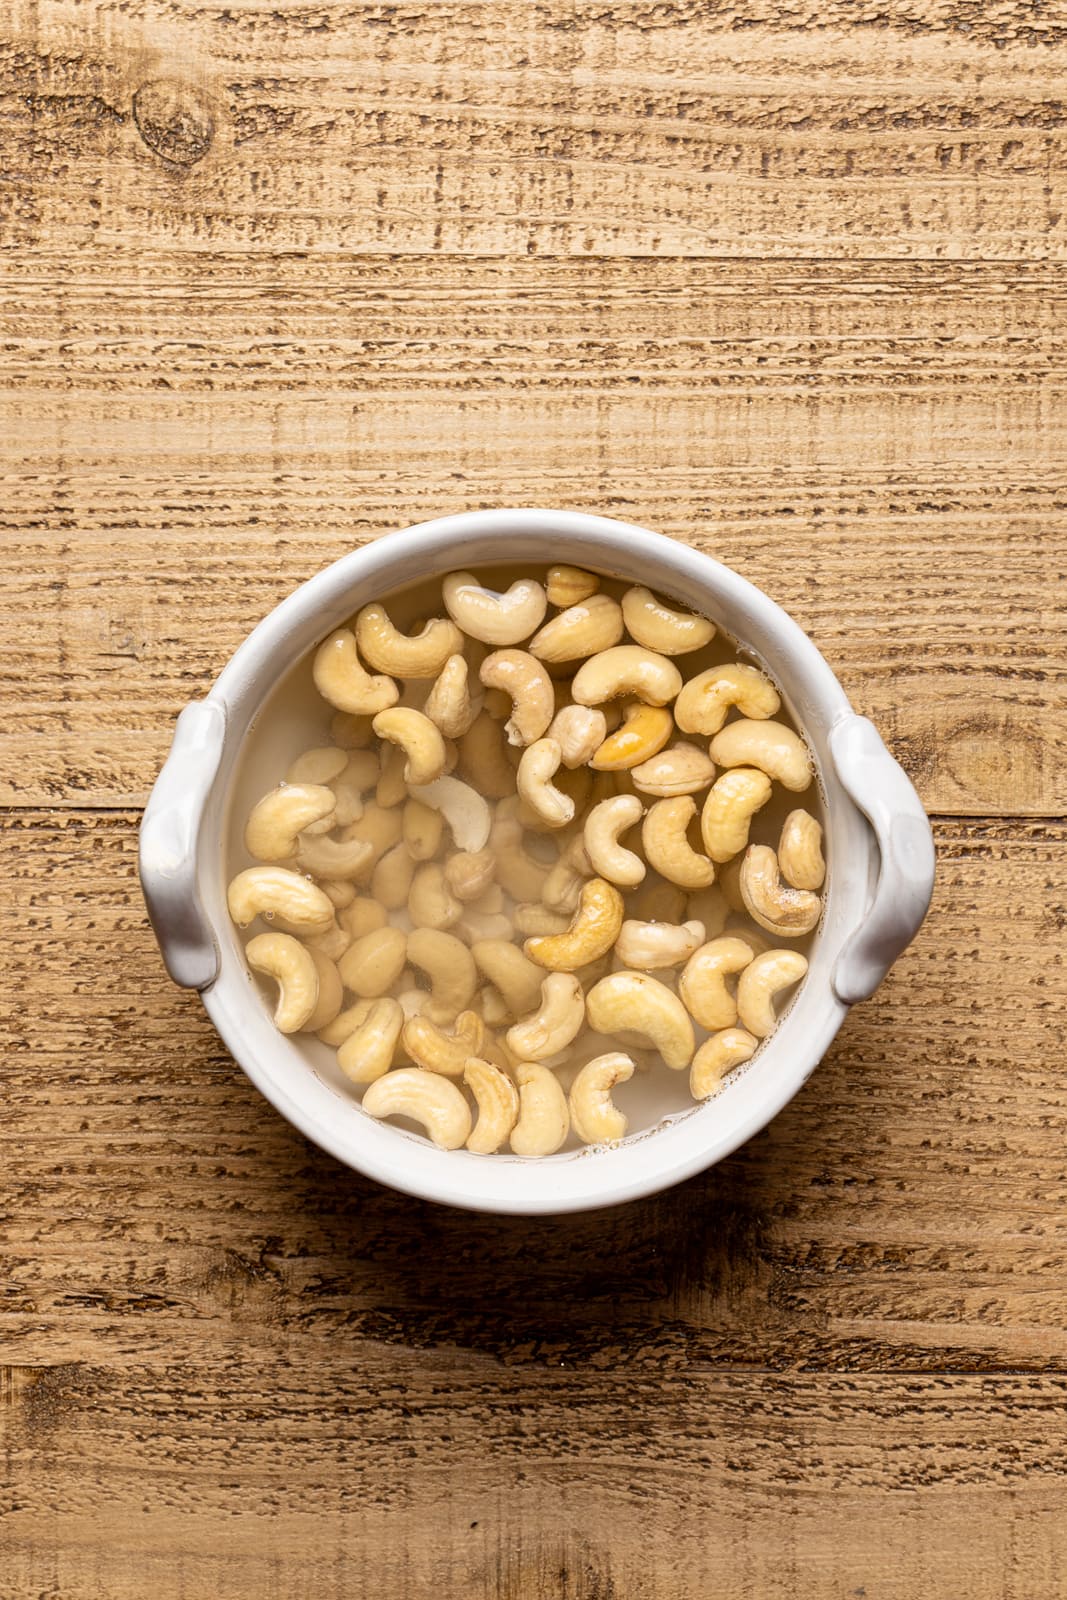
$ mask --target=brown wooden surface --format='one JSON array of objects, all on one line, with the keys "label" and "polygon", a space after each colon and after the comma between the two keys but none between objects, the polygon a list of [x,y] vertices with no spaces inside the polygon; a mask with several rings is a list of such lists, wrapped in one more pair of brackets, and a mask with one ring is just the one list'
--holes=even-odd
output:
[{"label": "brown wooden surface", "polygon": [[[408,4],[17,0],[0,21],[0,776],[3,905],[0,1366],[0,1595],[5,1600],[273,1599],[756,1600],[1057,1597],[1067,1592],[1067,1121],[1064,1024],[1067,462],[1067,13],[1037,1],[890,0],[884,5],[624,0]],[[491,504],[571,505],[632,517],[717,553],[785,603],[827,654],[858,707],[876,717],[934,813],[941,874],[929,923],[874,1000],[854,1011],[822,1068],[770,1128],[710,1175],[624,1211],[538,1223],[458,1216],[380,1190],[319,1154],[262,1103],[222,1049],[195,999],[168,985],[143,915],[135,874],[136,821],[182,703],[202,692],[255,620],[296,583],[354,544],[420,517]]]}]

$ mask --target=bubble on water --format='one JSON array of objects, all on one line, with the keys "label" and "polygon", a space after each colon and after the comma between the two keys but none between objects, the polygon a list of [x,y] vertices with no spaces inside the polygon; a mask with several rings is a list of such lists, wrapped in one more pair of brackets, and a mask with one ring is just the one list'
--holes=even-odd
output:
[{"label": "bubble on water", "polygon": [[269,922],[274,920],[275,913],[271,910],[266,910],[262,913],[265,920]]}]

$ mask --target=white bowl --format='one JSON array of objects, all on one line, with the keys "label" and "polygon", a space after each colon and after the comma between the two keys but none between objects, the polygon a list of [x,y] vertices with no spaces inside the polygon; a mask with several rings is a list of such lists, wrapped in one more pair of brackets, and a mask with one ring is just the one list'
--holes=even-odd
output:
[{"label": "white bowl", "polygon": [[[152,792],[140,832],[140,871],[146,902],[168,970],[178,984],[196,988],[226,1045],[253,1082],[290,1122],[339,1160],[384,1183],[426,1199],[479,1210],[526,1214],[556,1213],[610,1205],[658,1191],[718,1162],[768,1123],[800,1088],[830,1045],[851,1004],[870,995],[923,920],[933,887],[934,857],[930,828],[916,793],[868,720],[855,715],[826,661],[790,617],[754,586],[703,554],[632,524],[564,511],[503,510],[454,515],[391,534],[339,560],[301,587],[259,624],[229,662],[206,699],[189,705],[179,718],[172,750]],[[412,581],[460,568],[523,563],[542,569],[551,562],[569,562],[649,585],[713,619],[771,673],[815,757],[825,809],[828,875],[824,918],[810,954],[810,971],[783,1021],[747,1070],[735,1074],[716,1097],[610,1147],[572,1151],[537,1161],[439,1150],[420,1136],[376,1121],[316,1067],[307,1047],[277,1032],[248,968],[226,908],[224,856],[231,800],[240,783],[246,738],[283,676],[356,608]]]}]

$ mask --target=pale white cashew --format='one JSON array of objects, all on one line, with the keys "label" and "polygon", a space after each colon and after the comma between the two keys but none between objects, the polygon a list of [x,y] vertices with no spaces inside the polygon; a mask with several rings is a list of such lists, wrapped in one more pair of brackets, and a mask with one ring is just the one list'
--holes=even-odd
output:
[{"label": "pale white cashew", "polygon": [[629,1119],[615,1106],[611,1098],[613,1088],[619,1083],[629,1080],[634,1074],[634,1061],[623,1052],[610,1052],[594,1058],[581,1067],[571,1088],[569,1099],[571,1127],[584,1144],[601,1144],[621,1140],[625,1135]]},{"label": "pale white cashew", "polygon": [[333,962],[337,962],[349,947],[353,937],[335,921],[329,928],[314,934],[301,931],[301,937],[308,948],[324,955]]},{"label": "pale white cashew", "polygon": [[245,830],[244,841],[249,854],[264,862],[278,862],[292,857],[296,851],[298,835],[307,827],[321,821],[332,827],[335,804],[335,797],[332,790],[322,785],[287,782],[268,793],[256,803],[249,815]]},{"label": "pale white cashew", "polygon": [[759,1041],[746,1030],[732,1027],[712,1034],[697,1050],[690,1071],[690,1091],[694,1099],[702,1100],[712,1095],[733,1068],[749,1060],[757,1049]]},{"label": "pale white cashew", "polygon": [[621,726],[608,736],[592,757],[590,765],[598,771],[617,771],[636,768],[658,754],[668,742],[675,726],[670,711],[663,707],[648,706],[638,700],[627,706],[625,719]]},{"label": "pale white cashew", "polygon": [[309,953],[314,963],[318,979],[318,997],[313,1012],[304,1025],[303,1031],[316,1033],[333,1022],[340,1012],[343,1004],[343,985],[335,962],[317,949],[309,948]]},{"label": "pale white cashew", "polygon": [[402,840],[384,853],[375,867],[371,881],[371,893],[373,898],[387,910],[397,911],[406,904],[412,884],[416,865]]},{"label": "pale white cashew", "polygon": [[396,997],[403,1010],[405,1021],[422,1014],[429,999],[429,995],[427,991],[412,987],[398,990]]},{"label": "pale white cashew", "polygon": [[704,1028],[715,1031],[733,1026],[737,1020],[737,1003],[726,982],[727,977],[741,972],[751,964],[754,954],[751,944],[739,937],[721,936],[703,945],[688,961],[679,979],[679,992],[682,1000],[694,1019]]},{"label": "pale white cashew", "polygon": [[339,1013],[332,1021],[316,1031],[318,1037],[322,1042],[335,1047],[340,1045],[358,1029],[366,1019],[375,1003],[372,999],[358,1001]]},{"label": "pale white cashew", "polygon": [[674,883],[654,877],[646,877],[640,886],[627,897],[627,911],[632,918],[643,921],[679,924],[687,920],[692,920],[692,915],[687,912],[687,898],[683,890]]},{"label": "pale white cashew", "polygon": [[682,685],[682,678],[676,666],[668,658],[635,645],[615,645],[584,662],[572,682],[572,697],[577,704],[597,705],[625,694],[635,696],[650,705],[662,706],[674,699]]},{"label": "pale white cashew", "polygon": [[763,720],[774,716],[780,707],[780,698],[772,683],[758,670],[745,664],[734,662],[710,668],[689,680],[679,694],[675,706],[675,721],[684,732],[715,735],[723,726],[731,708],[737,707],[744,718]]},{"label": "pale white cashew", "polygon": [[286,771],[285,782],[289,785],[306,785],[321,786],[329,784],[343,771],[348,762],[348,752],[336,746],[313,747],[295,758]]},{"label": "pale white cashew", "polygon": [[502,801],[497,807],[490,838],[490,845],[495,857],[495,876],[506,892],[519,902],[540,900],[549,872],[547,866],[533,859],[525,847],[523,829],[511,801]]},{"label": "pale white cashew", "polygon": [[670,1069],[679,1071],[689,1066],[695,1050],[695,1037],[690,1017],[678,996],[662,982],[644,973],[620,970],[603,978],[588,991],[586,1002],[587,1020],[593,1031],[605,1035],[636,1034],[648,1039]]},{"label": "pale white cashew", "polygon": [[487,688],[503,690],[512,700],[512,712],[505,729],[509,743],[514,746],[528,745],[543,737],[555,713],[554,691],[548,674],[541,662],[527,651],[504,649],[494,652],[485,659],[480,670],[480,680]]},{"label": "pale white cashew", "polygon": [[[376,736],[400,747],[406,758],[403,774],[404,782],[413,787],[427,785],[444,773],[446,758],[444,741],[438,726],[420,711],[410,708],[396,707],[378,714],[374,719],[373,726]],[[379,792],[379,804],[384,803]]]},{"label": "pale white cashew", "polygon": [[469,690],[467,662],[463,654],[457,653],[449,657],[436,680],[422,708],[425,715],[431,719],[443,734],[452,739],[458,738],[468,731],[476,715],[476,709],[472,702]]},{"label": "pale white cashew", "polygon": [[342,909],[338,917],[339,924],[355,939],[360,938],[387,925],[388,919],[385,909],[372,899],[365,897],[357,897],[350,905]]},{"label": "pale white cashew", "polygon": [[348,628],[335,630],[318,648],[313,662],[313,678],[319,693],[339,711],[359,715],[372,715],[395,704],[399,697],[398,687],[391,677],[369,675],[360,662],[355,636]]},{"label": "pale white cashew", "polygon": [[501,995],[509,1010],[512,1021],[527,1014],[539,1003],[543,973],[538,966],[505,938],[499,937],[474,941],[471,947],[471,954],[478,969]]},{"label": "pale white cashew", "polygon": [[457,572],[446,575],[441,586],[445,606],[455,623],[470,637],[497,648],[515,645],[527,638],[539,627],[548,606],[544,588],[533,579],[526,578],[515,581],[506,592],[500,593],[485,589],[470,572]]},{"label": "pale white cashew", "polygon": [[460,1012],[450,1030],[445,1030],[425,1015],[409,1016],[404,1025],[402,1038],[405,1049],[413,1062],[426,1070],[452,1077],[460,1077],[469,1057],[482,1055],[485,1047],[485,1028],[481,1018],[472,1009]]},{"label": "pale white cashew", "polygon": [[715,865],[690,845],[687,834],[697,810],[695,801],[688,795],[657,800],[649,809],[642,825],[642,844],[648,865],[680,888],[696,890],[707,887],[714,881]]},{"label": "pale white cashew", "polygon": [[822,908],[820,896],[814,892],[792,888],[780,880],[778,858],[773,848],[763,845],[749,846],[743,861],[740,876],[740,889],[748,913],[759,926],[780,937],[800,937],[812,931],[820,919]]},{"label": "pale white cashew", "polygon": [[715,776],[714,762],[701,750],[692,744],[679,742],[630,770],[630,776],[636,788],[643,793],[659,797],[669,798],[695,793],[707,787]]},{"label": "pale white cashew", "polygon": [[427,622],[418,635],[411,637],[397,631],[382,604],[374,603],[362,608],[356,619],[355,634],[360,653],[366,661],[381,672],[405,679],[436,678],[451,655],[463,650],[463,636],[450,620],[439,618]]},{"label": "pale white cashew", "polygon": [[247,927],[258,914],[277,922],[284,931],[302,934],[323,933],[334,924],[334,908],[326,895],[299,873],[274,865],[249,868],[239,873],[230,883],[227,892],[228,913],[239,928]]},{"label": "pale white cashew", "polygon": [[672,609],[659,600],[646,587],[634,586],[623,595],[621,605],[626,628],[636,643],[666,656],[684,654],[701,648],[710,642],[716,631],[714,624],[701,616]]},{"label": "pale white cashew", "polygon": [[463,1080],[474,1096],[478,1109],[478,1117],[474,1130],[466,1141],[466,1148],[473,1153],[490,1155],[496,1152],[512,1132],[518,1118],[520,1106],[518,1091],[511,1077],[498,1066],[475,1055],[466,1061],[463,1071]]},{"label": "pale white cashew", "polygon": [[624,900],[613,884],[598,876],[585,881],[580,891],[578,907],[566,932],[526,938],[523,949],[531,962],[554,971],[575,972],[607,954],[617,939],[624,917]]},{"label": "pale white cashew", "polygon": [[604,594],[595,593],[585,600],[570,607],[549,620],[529,642],[529,651],[541,660],[552,664],[594,656],[617,644],[624,632],[622,612],[618,602]]},{"label": "pale white cashew", "polygon": [[486,984],[479,989],[474,1002],[486,1024],[491,1027],[503,1026],[513,1020],[510,1010],[499,991],[492,984]]},{"label": "pale white cashew", "polygon": [[615,949],[617,957],[624,967],[646,971],[677,966],[687,961],[704,942],[705,932],[704,925],[698,921],[675,925],[665,922],[626,920],[622,925]]},{"label": "pale white cashew", "polygon": [[441,865],[433,862],[427,862],[418,867],[414,874],[407,900],[408,912],[413,926],[442,930],[447,930],[459,922],[464,910],[463,904],[454,896]]},{"label": "pale white cashew", "polygon": [[407,937],[400,929],[386,925],[355,940],[339,959],[338,969],[346,988],[361,998],[377,998],[394,988],[405,966]]},{"label": "pale white cashew", "polygon": [[527,936],[562,933],[566,931],[570,924],[571,918],[567,913],[557,912],[540,903],[522,903],[515,907],[512,916],[514,928],[517,933]]},{"label": "pale white cashew", "polygon": [[807,973],[808,961],[799,952],[787,949],[773,949],[757,956],[742,973],[738,982],[737,1009],[741,1025],[758,1038],[766,1038],[774,1029],[777,1022],[775,999],[781,992],[797,983]]},{"label": "pale white cashew", "polygon": [[316,877],[345,881],[358,879],[372,867],[373,847],[366,841],[353,838],[337,840],[323,836],[309,836],[303,833],[297,841],[296,860],[301,870]]},{"label": "pale white cashew", "polygon": [[822,827],[815,817],[802,808],[789,813],[783,824],[777,853],[780,870],[785,881],[796,889],[817,891],[823,884],[826,869],[822,849]]},{"label": "pale white cashew", "polygon": [[560,745],[553,739],[547,737],[538,740],[524,749],[517,772],[517,786],[519,795],[538,817],[554,828],[564,826],[572,820],[575,814],[575,801],[555,787],[552,781],[561,764],[562,754]]},{"label": "pale white cashew", "polygon": [[404,1021],[403,1009],[395,998],[379,998],[372,1003],[364,1020],[342,1043],[337,1052],[338,1063],[348,1079],[355,1084],[372,1084],[389,1072],[394,1060]]},{"label": "pale white cashew", "polygon": [[273,932],[259,935],[250,940],[245,949],[246,960],[253,969],[275,979],[278,985],[278,996],[273,1019],[276,1027],[285,1034],[305,1029],[315,1010],[319,993],[318,971],[311,952],[290,934]]},{"label": "pale white cashew", "polygon": [[733,768],[743,766],[756,767],[788,789],[797,792],[807,789],[813,779],[813,770],[807,749],[800,737],[791,729],[777,721],[738,720],[726,725],[710,742],[710,756],[720,767]]},{"label": "pale white cashew", "polygon": [[585,1018],[585,1003],[582,985],[572,973],[553,971],[541,981],[539,1008],[509,1028],[505,1038],[508,1047],[519,1060],[536,1061],[555,1055],[575,1039],[583,1026]]},{"label": "pale white cashew", "polygon": [[565,608],[575,605],[595,594],[601,585],[599,577],[583,569],[567,565],[555,565],[548,569],[546,584],[547,599],[553,605]]},{"label": "pale white cashew", "polygon": [[569,1132],[570,1120],[566,1095],[552,1071],[539,1062],[519,1062],[514,1069],[514,1078],[519,1092],[520,1106],[519,1117],[510,1134],[510,1146],[515,1155],[526,1158],[546,1157],[555,1153],[563,1146]]},{"label": "pale white cashew", "polygon": [[328,783],[336,798],[335,824],[344,827],[360,819],[364,809],[364,795],[379,779],[379,759],[375,752],[368,750],[351,752],[345,768]]},{"label": "pale white cashew", "polygon": [[515,931],[511,918],[501,913],[490,913],[480,912],[471,907],[466,907],[456,926],[457,933],[472,944],[479,941],[496,940],[510,941]]},{"label": "pale white cashew", "polygon": [[549,734],[560,746],[563,765],[569,769],[578,768],[588,763],[607,737],[607,720],[603,712],[598,708],[570,704],[557,711],[549,728]]},{"label": "pale white cashew", "polygon": [[634,826],[644,814],[644,806],[637,796],[619,795],[596,804],[587,816],[583,835],[585,850],[594,871],[597,875],[623,887],[633,888],[645,877],[645,863],[634,853],[619,844],[619,836]]},{"label": "pale white cashew", "polygon": [[701,817],[701,831],[705,848],[712,861],[719,863],[730,861],[747,846],[752,817],[771,799],[772,784],[766,773],[756,768],[738,767],[723,773],[711,788],[705,800]]},{"label": "pale white cashew", "polygon": [[584,833],[578,833],[569,842],[543,880],[541,900],[549,910],[570,916],[578,907],[581,890],[585,881],[593,875],[593,868],[585,848]]},{"label": "pale white cashew", "polygon": [[401,1068],[377,1079],[364,1093],[362,1104],[363,1110],[376,1118],[403,1116],[420,1124],[435,1145],[444,1150],[459,1149],[466,1141],[471,1131],[471,1116],[468,1104],[461,1090],[447,1078],[416,1068]]},{"label": "pale white cashew", "polygon": [[430,980],[431,992],[425,1014],[438,1023],[452,1022],[472,1002],[477,985],[477,970],[470,951],[460,939],[445,931],[431,928],[416,928],[407,937],[407,960]]},{"label": "pale white cashew", "polygon": [[[348,750],[364,749],[370,744],[372,737],[371,726],[372,714],[354,715],[346,712],[336,711],[330,720],[330,733],[334,744]],[[375,710],[383,708],[377,706]]]},{"label": "pale white cashew", "polygon": [[477,851],[458,851],[447,857],[444,867],[444,875],[447,886],[456,898],[464,903],[477,901],[492,886],[496,867],[496,858],[492,849],[484,848]]},{"label": "pale white cashew", "polygon": [[402,817],[402,837],[414,861],[423,862],[431,860],[439,850],[443,834],[443,819],[441,813],[418,799],[409,798],[405,804]]},{"label": "pale white cashew", "polygon": [[484,848],[490,838],[491,814],[488,804],[474,788],[454,776],[445,775],[426,785],[413,785],[411,791],[413,797],[441,813],[448,825],[455,845],[464,852],[477,852]]}]

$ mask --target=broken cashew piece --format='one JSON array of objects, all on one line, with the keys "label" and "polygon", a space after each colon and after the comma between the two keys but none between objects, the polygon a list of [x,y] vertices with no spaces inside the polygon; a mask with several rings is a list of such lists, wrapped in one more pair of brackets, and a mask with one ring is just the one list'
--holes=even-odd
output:
[{"label": "broken cashew piece", "polygon": [[771,799],[772,785],[768,774],[756,768],[736,767],[723,773],[711,788],[705,800],[701,817],[701,829],[704,845],[710,859],[717,863],[726,863],[746,848],[752,817]]},{"label": "broken cashew piece", "polygon": [[306,1028],[315,1011],[319,993],[318,972],[312,953],[294,937],[285,933],[269,933],[259,935],[250,940],[245,950],[246,961],[253,969],[275,979],[278,985],[278,995],[273,1020],[280,1032],[288,1034]]},{"label": "broken cashew piece", "polygon": [[345,987],[361,998],[378,998],[394,987],[405,966],[407,937],[399,928],[386,926],[369,933],[351,943],[338,962],[338,969]]},{"label": "broken cashew piece", "polygon": [[813,771],[808,751],[799,736],[784,724],[774,721],[739,720],[727,724],[711,741],[710,756],[719,766],[730,768],[745,766],[758,768],[790,790],[799,792],[807,789],[813,779]]},{"label": "broken cashew piece", "polygon": [[411,793],[414,798],[442,814],[448,825],[457,848],[466,852],[482,851],[489,839],[491,822],[490,808],[484,798],[468,784],[453,776],[445,775],[425,785],[412,785]]},{"label": "broken cashew piece", "polygon": [[401,633],[391,621],[384,607],[377,602],[361,608],[356,619],[355,636],[361,656],[380,672],[404,679],[436,678],[450,656],[462,652],[464,640],[459,630],[451,620],[437,618],[427,622],[419,634],[413,637]]},{"label": "broken cashew piece", "polygon": [[759,1040],[744,1029],[731,1027],[713,1034],[696,1051],[690,1071],[690,1091],[694,1099],[703,1100],[713,1094],[733,1068],[749,1060],[758,1047]]},{"label": "broken cashew piece", "polygon": [[244,869],[228,885],[227,900],[230,917],[239,928],[247,927],[258,914],[277,922],[284,931],[302,934],[325,933],[334,924],[334,908],[328,897],[299,873],[277,866],[261,866]]},{"label": "broken cashew piece", "polygon": [[556,565],[549,568],[546,581],[547,600],[553,605],[564,608],[575,605],[596,593],[600,585],[599,577],[583,569],[568,565]]},{"label": "broken cashew piece", "polygon": [[583,836],[585,850],[595,873],[625,888],[635,887],[645,877],[646,867],[638,855],[619,844],[619,836],[635,825],[645,813],[642,801],[635,795],[619,795],[596,804],[587,816]]},{"label": "broken cashew piece", "polygon": [[708,887],[715,880],[714,864],[691,846],[688,839],[688,829],[696,814],[696,802],[688,795],[659,799],[649,809],[642,825],[642,843],[646,859],[650,867],[673,884],[688,890],[697,890]]},{"label": "broken cashew piece", "polygon": [[661,706],[674,699],[682,685],[681,673],[668,658],[635,645],[618,645],[605,650],[583,663],[572,683],[572,699],[578,704],[597,705],[624,694],[633,695],[650,705]]},{"label": "broken cashew piece", "polygon": [[518,579],[506,592],[498,593],[485,588],[470,572],[456,572],[446,576],[441,586],[445,606],[455,623],[470,637],[495,648],[516,645],[531,635],[540,625],[547,607],[547,596],[541,584],[530,578]]},{"label": "broken cashew piece", "polygon": [[689,959],[704,942],[706,932],[702,922],[692,921],[679,925],[662,922],[626,920],[622,925],[616,945],[616,954],[624,967],[646,971],[678,966]]},{"label": "broken cashew piece", "polygon": [[562,754],[560,745],[553,738],[545,737],[524,748],[517,772],[517,787],[519,795],[538,817],[554,828],[564,826],[572,820],[575,814],[575,801],[553,785],[552,779],[561,766]]},{"label": "broken cashew piece", "polygon": [[[404,782],[411,787],[428,785],[441,776],[446,766],[445,744],[441,732],[434,722],[420,711],[409,708],[395,707],[376,715],[373,721],[373,730],[378,737],[399,747],[407,758],[403,773]],[[378,803],[384,803],[380,794]]]},{"label": "broken cashew piece", "polygon": [[660,798],[669,798],[695,793],[707,787],[715,776],[714,764],[704,751],[691,744],[679,742],[631,769],[630,776],[636,788],[643,793]]},{"label": "broken cashew piece", "polygon": [[822,827],[815,817],[802,808],[789,813],[783,824],[777,853],[781,875],[795,889],[818,891],[824,882],[826,869],[822,849]]},{"label": "broken cashew piece", "polygon": [[690,680],[680,692],[675,707],[675,720],[685,732],[714,735],[721,729],[731,708],[736,707],[744,718],[763,720],[772,717],[780,708],[780,698],[772,683],[759,670],[741,663],[730,663],[708,669]]},{"label": "broken cashew piece", "polygon": [[787,949],[773,949],[757,956],[742,973],[738,982],[737,1010],[742,1026],[758,1038],[765,1038],[774,1030],[777,1020],[774,1001],[778,995],[798,982],[807,973],[808,961],[798,952]]},{"label": "broken cashew piece", "polygon": [[338,1063],[348,1079],[355,1084],[371,1084],[390,1071],[395,1055],[404,1021],[403,1008],[395,998],[380,998],[373,1001],[363,1021],[341,1044],[337,1052]]},{"label": "broken cashew piece", "polygon": [[587,1020],[593,1031],[609,1036],[620,1033],[640,1035],[647,1039],[669,1068],[679,1071],[689,1066],[696,1047],[692,1022],[681,1000],[662,982],[643,973],[626,970],[614,973],[602,979],[591,988],[586,999]]},{"label": "broken cashew piece", "polygon": [[820,919],[822,908],[820,896],[812,891],[796,889],[783,882],[780,876],[778,858],[773,848],[763,845],[752,845],[746,852],[740,874],[740,890],[748,913],[759,926],[780,937],[800,937],[812,931]]},{"label": "broken cashew piece", "polygon": [[264,862],[282,861],[294,856],[298,835],[308,826],[326,820],[331,827],[336,800],[332,789],[319,784],[287,782],[271,791],[257,802],[249,815],[245,830],[244,841],[249,854]]},{"label": "broken cashew piece", "polygon": [[626,1053],[610,1052],[596,1057],[584,1064],[573,1081],[569,1097],[571,1125],[582,1143],[593,1145],[618,1141],[625,1136],[629,1119],[615,1106],[611,1098],[613,1088],[619,1083],[629,1080],[634,1074],[634,1062]]},{"label": "broken cashew piece", "polygon": [[424,1015],[411,1016],[405,1021],[402,1034],[403,1044],[413,1062],[424,1069],[450,1077],[461,1077],[466,1062],[470,1057],[482,1055],[485,1047],[485,1027],[480,1017],[471,1009],[459,1013],[449,1032]]},{"label": "broken cashew piece", "polygon": [[480,669],[480,681],[489,689],[499,689],[508,695],[512,703],[511,715],[505,726],[508,741],[512,746],[529,745],[544,736],[555,714],[555,699],[552,683],[544,666],[530,652],[514,649],[502,649],[491,653],[483,662]]},{"label": "broken cashew piece", "polygon": [[607,720],[603,711],[598,708],[572,705],[565,706],[557,712],[549,728],[549,734],[560,746],[563,765],[569,769],[581,767],[590,761],[607,737]]},{"label": "broken cashew piece", "polygon": [[417,928],[407,936],[407,961],[430,979],[431,991],[425,1014],[432,1020],[441,1023],[451,1023],[472,1001],[477,985],[477,970],[470,951],[460,939],[446,931],[428,928]]},{"label": "broken cashew piece", "polygon": [[528,648],[532,654],[541,660],[553,664],[591,657],[617,644],[624,632],[623,616],[618,602],[606,595],[595,593],[589,598],[570,607],[549,620],[530,641]]},{"label": "broken cashew piece", "polygon": [[624,594],[621,604],[626,628],[636,643],[666,656],[674,656],[700,649],[711,641],[716,631],[714,624],[704,617],[675,610],[660,602],[647,587],[635,586]]},{"label": "broken cashew piece", "polygon": [[526,938],[523,949],[531,961],[552,971],[575,972],[607,954],[616,942],[623,921],[624,905],[622,896],[613,884],[600,877],[593,877],[581,886],[578,907],[570,926],[566,932]]},{"label": "broken cashew piece", "polygon": [[505,1039],[508,1047],[520,1060],[535,1061],[542,1060],[562,1050],[576,1038],[585,1021],[585,998],[581,983],[572,973],[553,971],[541,981],[539,1008],[508,1029]]},{"label": "broken cashew piece", "polygon": [[363,1110],[378,1119],[394,1116],[404,1116],[420,1124],[434,1144],[444,1150],[459,1149],[466,1141],[471,1131],[471,1114],[466,1100],[460,1089],[447,1078],[416,1068],[402,1068],[380,1077],[367,1088],[362,1101]]},{"label": "broken cashew piece", "polygon": [[639,701],[628,706],[625,720],[596,750],[589,764],[597,771],[615,771],[635,768],[660,752],[670,739],[674,726],[670,711],[662,707],[652,707]]},{"label": "broken cashew piece", "polygon": [[348,628],[335,630],[318,648],[313,662],[313,676],[316,687],[325,700],[341,712],[363,715],[373,715],[395,704],[399,697],[398,687],[391,677],[369,675],[360,662],[355,636]]},{"label": "broken cashew piece", "polygon": [[423,713],[434,722],[443,735],[451,739],[458,739],[468,731],[477,713],[469,693],[468,664],[463,654],[457,653],[449,657],[436,680],[422,708]]},{"label": "broken cashew piece", "polygon": [[463,1080],[474,1096],[478,1109],[478,1117],[474,1129],[466,1141],[466,1148],[473,1153],[490,1155],[496,1152],[512,1132],[518,1119],[520,1107],[519,1095],[515,1083],[500,1067],[473,1054],[463,1067]]},{"label": "broken cashew piece", "polygon": [[518,1089],[520,1105],[519,1116],[510,1134],[510,1149],[521,1158],[534,1158],[552,1155],[561,1148],[569,1132],[570,1120],[566,1096],[553,1071],[538,1062],[520,1062],[515,1066],[513,1076]]},{"label": "broken cashew piece", "polygon": [[754,954],[752,947],[743,939],[730,936],[721,936],[706,943],[690,957],[679,979],[679,993],[687,1009],[700,1026],[713,1031],[729,1028],[737,1022],[737,1003],[726,982],[727,977],[740,973],[751,964]]}]

